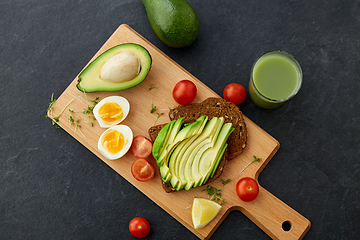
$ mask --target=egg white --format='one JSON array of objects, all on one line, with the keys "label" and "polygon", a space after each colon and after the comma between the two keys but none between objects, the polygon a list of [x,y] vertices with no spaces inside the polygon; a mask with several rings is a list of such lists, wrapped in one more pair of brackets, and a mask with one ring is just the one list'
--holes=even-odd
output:
[{"label": "egg white", "polygon": [[[120,158],[126,154],[130,148],[131,145],[133,140],[133,133],[130,127],[129,127],[125,125],[117,125],[109,128],[103,132],[98,141],[98,149],[103,156],[110,160],[115,160]],[[102,138],[106,135],[108,131],[112,130],[113,129],[122,133],[124,138],[124,147],[118,153],[114,154],[111,153],[106,150],[103,146],[101,142],[102,142]]]},{"label": "egg white", "polygon": [[[100,127],[107,128],[114,126],[122,122],[127,116],[130,110],[130,105],[127,99],[123,97],[119,96],[110,96],[103,99],[98,103],[95,106],[93,110],[93,113],[95,118],[98,122],[100,126]],[[99,110],[102,105],[109,102],[114,102],[118,104],[122,109],[123,113],[123,117],[117,121],[111,124],[107,123],[108,122],[103,121],[99,115]]]}]

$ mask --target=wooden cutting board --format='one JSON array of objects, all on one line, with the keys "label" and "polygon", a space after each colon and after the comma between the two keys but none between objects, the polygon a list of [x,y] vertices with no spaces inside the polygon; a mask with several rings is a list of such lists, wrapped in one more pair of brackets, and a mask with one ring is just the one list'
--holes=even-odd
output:
[{"label": "wooden cutting board", "polygon": [[[148,137],[147,131],[152,125],[169,122],[168,109],[177,105],[172,96],[172,89],[177,82],[184,79],[189,79],[197,85],[198,93],[194,102],[200,102],[209,97],[219,97],[218,95],[128,26],[123,23],[113,34],[92,58],[89,63],[106,50],[116,45],[124,43],[136,43],[145,47],[151,55],[153,60],[151,69],[146,79],[140,84],[135,87],[126,90],[115,92],[100,92],[84,94],[76,88],[77,76],[57,100],[53,107],[52,116],[57,116],[62,112],[58,124],[61,127],[128,181],[201,239],[208,239],[214,232],[229,213],[234,210],[238,210],[242,212],[273,239],[301,239],[309,229],[311,224],[308,220],[260,186],[260,191],[256,200],[251,202],[243,202],[236,195],[235,187],[238,180],[242,177],[248,176],[257,179],[260,173],[279,148],[279,142],[273,138],[249,119],[245,117],[245,121],[248,128],[248,144],[243,153],[229,162],[220,178],[225,180],[232,179],[224,187],[219,179],[210,184],[222,191],[223,197],[226,201],[216,218],[203,228],[196,231],[193,227],[191,215],[191,207],[194,197],[208,198],[206,191],[202,191],[206,186],[197,187],[188,191],[184,190],[173,193],[165,193],[161,185],[161,176],[154,160],[151,156],[147,159],[152,163],[156,170],[154,178],[147,182],[140,182],[134,179],[130,170],[131,164],[137,159],[129,152],[120,159],[111,161],[102,156],[97,148],[98,138],[105,129],[101,128],[95,120],[93,126],[88,123],[89,119],[81,110],[93,105],[89,100],[94,100],[97,96],[100,100],[108,96],[117,95],[125,97],[130,103],[130,112],[128,116],[121,124],[127,125],[132,129],[134,136],[141,135]],[[79,119],[80,129],[69,122],[70,113],[68,108],[79,112],[71,113],[74,120]],[[238,173],[252,160],[254,155],[263,161],[253,163],[238,177]],[[159,109],[157,113],[150,113],[151,103]],[[165,113],[158,118],[158,113]],[[157,87],[150,90],[151,85]]]}]

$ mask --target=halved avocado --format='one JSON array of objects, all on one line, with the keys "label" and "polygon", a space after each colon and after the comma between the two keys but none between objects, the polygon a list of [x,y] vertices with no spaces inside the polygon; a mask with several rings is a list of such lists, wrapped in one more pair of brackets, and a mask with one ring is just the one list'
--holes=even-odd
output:
[{"label": "halved avocado", "polygon": [[[151,68],[152,60],[151,56],[147,50],[143,47],[137,44],[131,43],[125,43],[113,47],[107,50],[100,55],[93,61],[79,74],[77,87],[80,91],[88,93],[90,92],[107,91],[115,91],[124,90],[135,86],[142,82],[146,77]],[[130,51],[138,57],[140,61],[140,70],[137,76],[131,80],[122,82],[113,82],[105,81],[99,78],[99,74],[104,64],[111,58],[117,54],[126,51]]]}]

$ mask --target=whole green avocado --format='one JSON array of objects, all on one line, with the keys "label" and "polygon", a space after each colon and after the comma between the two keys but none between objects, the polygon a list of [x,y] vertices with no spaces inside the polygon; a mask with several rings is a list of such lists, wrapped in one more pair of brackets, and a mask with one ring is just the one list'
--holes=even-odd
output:
[{"label": "whole green avocado", "polygon": [[192,44],[197,37],[199,30],[199,20],[197,15],[193,7],[185,0],[142,0],[142,2],[145,7],[149,21],[155,33],[162,42],[171,47],[179,48],[188,46]]}]

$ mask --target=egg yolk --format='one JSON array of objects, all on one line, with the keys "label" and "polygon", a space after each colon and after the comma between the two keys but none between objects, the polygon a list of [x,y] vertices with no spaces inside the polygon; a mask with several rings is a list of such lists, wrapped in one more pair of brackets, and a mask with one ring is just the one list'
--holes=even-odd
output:
[{"label": "egg yolk", "polygon": [[110,153],[113,154],[115,154],[119,152],[123,149],[124,145],[125,144],[123,135],[121,132],[114,130],[109,130],[107,134],[103,137],[102,142],[103,147]]},{"label": "egg yolk", "polygon": [[117,103],[113,102],[109,102],[104,104],[100,107],[98,112],[101,119],[105,122],[110,123],[115,122],[123,118],[123,111],[122,109]]}]

